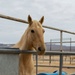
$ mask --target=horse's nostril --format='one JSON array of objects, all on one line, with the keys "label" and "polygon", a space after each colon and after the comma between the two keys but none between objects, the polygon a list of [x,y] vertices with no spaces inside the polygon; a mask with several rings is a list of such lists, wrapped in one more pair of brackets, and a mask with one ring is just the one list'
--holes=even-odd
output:
[{"label": "horse's nostril", "polygon": [[41,51],[41,47],[38,47],[38,50]]}]

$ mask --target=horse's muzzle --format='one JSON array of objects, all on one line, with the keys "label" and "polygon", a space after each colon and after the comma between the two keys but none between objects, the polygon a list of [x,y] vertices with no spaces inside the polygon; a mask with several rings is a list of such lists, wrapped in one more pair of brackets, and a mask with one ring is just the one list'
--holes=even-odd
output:
[{"label": "horse's muzzle", "polygon": [[45,52],[45,48],[39,47],[38,48],[38,53],[39,55],[43,55]]}]

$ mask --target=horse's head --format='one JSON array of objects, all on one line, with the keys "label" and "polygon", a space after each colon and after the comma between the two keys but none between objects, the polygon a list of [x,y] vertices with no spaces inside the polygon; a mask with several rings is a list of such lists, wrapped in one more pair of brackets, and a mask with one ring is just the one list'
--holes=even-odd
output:
[{"label": "horse's head", "polygon": [[32,19],[29,14],[28,19],[29,27],[28,28],[29,32],[28,30],[28,35],[30,38],[28,39],[32,39],[30,41],[33,48],[39,52],[39,55],[44,54],[45,50],[44,37],[43,35],[45,31],[42,26],[42,24],[44,20],[44,15],[39,21],[33,20],[32,22]]}]

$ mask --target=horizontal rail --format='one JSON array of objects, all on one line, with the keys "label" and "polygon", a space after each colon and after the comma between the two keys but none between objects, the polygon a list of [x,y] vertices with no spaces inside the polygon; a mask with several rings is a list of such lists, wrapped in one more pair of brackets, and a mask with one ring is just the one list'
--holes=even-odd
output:
[{"label": "horizontal rail", "polygon": [[68,31],[56,28],[48,26],[44,26],[42,27],[46,28],[59,31],[67,33],[74,34],[75,36],[75,33],[73,32]]},{"label": "horizontal rail", "polygon": [[[28,22],[24,20],[12,17],[0,14],[0,18],[8,19],[11,20],[24,23],[28,24]],[[63,32],[73,34],[75,35],[75,33],[73,32],[68,31],[56,28],[48,26],[43,25],[44,28],[53,29],[54,30]]]},{"label": "horizontal rail", "polygon": [[8,19],[11,20],[19,22],[26,23],[28,24],[28,22],[24,20],[12,17],[0,14],[0,18]]},{"label": "horizontal rail", "polygon": [[[33,51],[25,50],[20,50],[17,48],[0,48],[0,54],[17,54],[24,53],[33,54],[37,54],[38,52],[31,50]],[[75,55],[75,52],[63,52],[51,51],[47,51],[46,50],[45,55]]]},{"label": "horizontal rail", "polygon": [[16,54],[25,53],[32,54],[36,54],[38,52],[26,50],[20,50],[17,48],[0,48],[0,54]]},{"label": "horizontal rail", "polygon": [[[75,41],[63,41],[62,43],[75,43]],[[50,43],[59,43],[61,42],[55,42],[51,41]]]},{"label": "horizontal rail", "polygon": [[[53,66],[49,65],[51,66],[47,65],[38,65],[38,67],[54,67],[59,68],[59,66]],[[62,66],[62,68],[75,68],[75,66]],[[36,65],[35,64],[35,66],[36,66]]]}]

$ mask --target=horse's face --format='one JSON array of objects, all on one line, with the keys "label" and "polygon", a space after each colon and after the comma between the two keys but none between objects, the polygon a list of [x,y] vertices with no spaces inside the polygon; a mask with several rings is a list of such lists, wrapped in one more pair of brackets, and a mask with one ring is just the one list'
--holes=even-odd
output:
[{"label": "horse's face", "polygon": [[44,38],[43,33],[44,35],[44,30],[42,26],[42,22],[43,24],[44,17],[41,18],[40,21],[34,21],[36,20],[32,21],[32,19],[29,15],[28,17],[29,27],[29,36],[31,40],[30,42],[31,42],[33,48],[38,51],[39,56],[40,55],[44,54],[45,50]]}]

